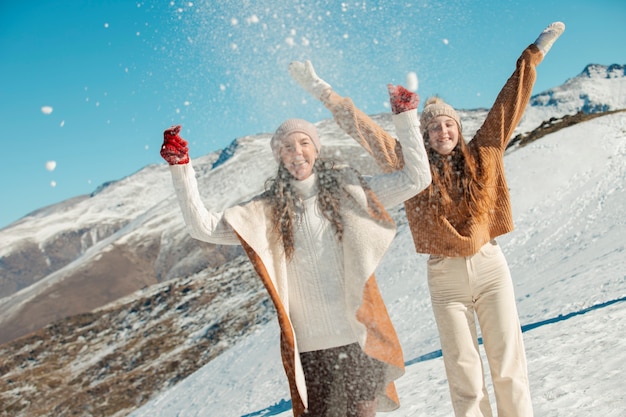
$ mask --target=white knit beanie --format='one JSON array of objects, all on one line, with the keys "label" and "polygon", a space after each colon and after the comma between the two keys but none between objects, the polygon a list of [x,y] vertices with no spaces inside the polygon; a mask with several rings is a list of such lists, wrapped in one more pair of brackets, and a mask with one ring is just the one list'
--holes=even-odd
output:
[{"label": "white knit beanie", "polygon": [[434,96],[427,99],[424,105],[420,120],[421,130],[422,135],[424,135],[427,129],[428,124],[432,121],[433,118],[443,115],[447,116],[455,120],[461,133],[462,129],[462,126],[460,118],[454,108],[448,104],[442,99],[436,96]]},{"label": "white knit beanie", "polygon": [[320,152],[321,146],[320,140],[315,126],[311,123],[302,119],[288,119],[280,125],[272,137],[270,143],[274,157],[277,162],[280,162],[280,149],[283,140],[293,133],[300,132],[298,133],[303,133],[310,137],[318,153]]}]

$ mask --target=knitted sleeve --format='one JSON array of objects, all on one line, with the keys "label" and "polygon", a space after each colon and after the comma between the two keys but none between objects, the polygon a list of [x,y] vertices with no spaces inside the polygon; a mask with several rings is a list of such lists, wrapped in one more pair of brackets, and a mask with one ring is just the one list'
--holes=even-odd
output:
[{"label": "knitted sleeve", "polygon": [[344,131],[354,139],[369,153],[373,156],[380,169],[384,172],[392,172],[401,169],[403,165],[402,147],[398,141],[363,112],[356,107],[350,98],[343,97],[332,91],[328,96],[323,99],[323,103],[333,115],[335,121]]},{"label": "knitted sleeve", "polygon": [[207,210],[201,199],[198,188],[194,170],[190,162],[187,164],[170,166],[170,170],[172,175],[172,179],[184,220],[188,228],[190,235],[196,239],[216,244],[240,245],[240,242],[235,233],[224,219],[222,213],[214,213]]},{"label": "knitted sleeve", "polygon": [[420,131],[420,127],[416,110],[411,110],[393,116],[393,119],[401,146],[402,146],[404,163],[401,170],[389,173],[385,173],[366,178],[370,187],[378,197],[383,207],[392,207],[405,201],[414,196],[426,188],[431,183],[431,176],[430,167]]},{"label": "knitted sleeve", "polygon": [[536,66],[543,60],[543,55],[534,44],[527,47],[518,59],[514,73],[510,76],[498,95],[483,124],[470,143],[474,146],[490,146],[499,148],[504,151],[515,129],[519,123],[529,102],[532,91],[536,78]]}]

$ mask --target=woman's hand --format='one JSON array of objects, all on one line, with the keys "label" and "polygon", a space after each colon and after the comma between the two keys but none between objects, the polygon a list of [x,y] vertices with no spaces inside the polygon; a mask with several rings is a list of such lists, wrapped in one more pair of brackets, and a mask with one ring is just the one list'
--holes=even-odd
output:
[{"label": "woman's hand", "polygon": [[390,97],[390,102],[393,114],[399,114],[406,111],[417,109],[420,100],[418,94],[410,91],[400,85],[396,86],[389,84],[387,85]]},{"label": "woman's hand", "polygon": [[181,129],[181,125],[175,125],[164,131],[164,139],[160,154],[168,163],[170,165],[187,164],[189,160],[187,141],[180,137],[179,133]]}]

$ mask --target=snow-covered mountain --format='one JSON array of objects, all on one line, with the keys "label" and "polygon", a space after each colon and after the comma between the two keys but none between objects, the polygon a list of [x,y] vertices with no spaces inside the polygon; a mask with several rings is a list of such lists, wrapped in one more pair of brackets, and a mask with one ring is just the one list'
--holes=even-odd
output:
[{"label": "snow-covered mountain", "polygon": [[533,96],[516,133],[527,132],[552,118],[558,119],[566,115],[573,115],[579,112],[590,114],[622,109],[626,108],[626,65],[614,65],[606,66],[594,64],[590,64],[577,76],[568,80],[564,84]]},{"label": "snow-covered mountain", "polygon": [[[122,180],[104,185],[94,193],[41,209],[0,231],[0,342],[14,341],[0,346],[0,404],[7,415],[125,415],[151,399],[134,416],[204,415],[221,416],[256,415],[289,415],[287,390],[277,350],[277,331],[269,301],[240,249],[203,244],[187,237],[166,165],[150,166]],[[563,324],[560,331],[534,330],[530,331],[529,361],[539,415],[567,416],[558,400],[573,395],[556,387],[555,374],[575,390],[597,385],[592,392],[615,392],[615,372],[626,357],[622,337],[626,323],[623,302],[626,292],[624,241],[626,113],[615,113],[568,126],[527,145],[512,147],[505,158],[517,230],[501,239],[515,279],[521,320],[526,326],[543,323],[610,303],[611,316],[603,319],[599,308],[595,320]],[[423,359],[437,357],[438,339],[430,310],[423,256],[416,255],[400,208],[392,214],[399,225],[398,238],[378,272],[381,288],[403,343],[409,371],[398,387],[406,405],[390,415],[450,415],[442,364]],[[193,159],[206,204],[211,209],[222,209],[256,194],[275,170],[267,134],[239,138],[227,150]],[[547,121],[581,113],[598,113],[626,109],[626,67],[591,65],[563,85],[534,96],[515,134],[529,133]],[[347,160],[367,174],[376,170],[370,157],[329,119],[318,123],[326,155]],[[582,362],[586,351],[604,355],[613,366],[586,367],[584,378],[605,369],[602,379],[575,385],[564,370],[549,374],[557,349]],[[485,109],[461,111],[465,137],[471,137],[486,115]],[[592,338],[567,334],[580,328],[593,329],[595,322],[610,322],[612,337],[596,330]],[[393,130],[389,114],[373,116],[384,127]],[[553,339],[583,346],[576,350],[553,346]],[[612,396],[622,408],[626,407],[624,390]],[[608,408],[600,414],[617,416]],[[600,342],[606,351],[591,345]]]}]

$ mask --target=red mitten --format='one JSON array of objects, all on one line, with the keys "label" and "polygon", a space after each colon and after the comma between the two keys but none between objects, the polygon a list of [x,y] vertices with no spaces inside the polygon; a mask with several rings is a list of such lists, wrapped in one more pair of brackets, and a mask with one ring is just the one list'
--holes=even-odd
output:
[{"label": "red mitten", "polygon": [[187,164],[189,160],[187,142],[178,135],[181,129],[181,125],[175,125],[164,131],[164,141],[160,153],[163,158],[171,165],[183,164]]},{"label": "red mitten", "polygon": [[417,109],[419,102],[419,97],[417,93],[412,92],[401,86],[395,86],[391,84],[387,85],[389,91],[391,107],[394,114],[398,114],[410,110]]}]

